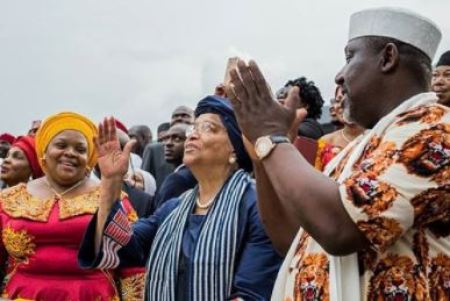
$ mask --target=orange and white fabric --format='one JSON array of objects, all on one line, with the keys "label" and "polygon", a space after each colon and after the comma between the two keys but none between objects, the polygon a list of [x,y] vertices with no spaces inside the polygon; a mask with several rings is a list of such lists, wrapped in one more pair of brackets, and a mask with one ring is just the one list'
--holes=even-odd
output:
[{"label": "orange and white fabric", "polygon": [[422,93],[407,100],[378,122],[374,128],[350,144],[328,164],[324,172],[339,183],[341,200],[349,215],[370,242],[370,249],[343,257],[330,256],[304,230],[300,230],[291,247],[279,273],[271,300],[330,300],[334,301],[373,300],[450,300],[450,109],[435,103],[437,99],[434,93]]}]

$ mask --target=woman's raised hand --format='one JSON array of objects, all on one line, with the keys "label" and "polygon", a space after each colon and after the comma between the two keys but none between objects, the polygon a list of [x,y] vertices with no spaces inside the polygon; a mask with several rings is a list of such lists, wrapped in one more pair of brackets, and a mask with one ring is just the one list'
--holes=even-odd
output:
[{"label": "woman's raised hand", "polygon": [[113,117],[106,117],[99,125],[99,129],[98,137],[93,138],[97,150],[98,160],[98,165],[100,169],[102,179],[122,179],[128,170],[130,153],[135,140],[133,139],[126,144],[122,151],[116,131],[115,121]]}]

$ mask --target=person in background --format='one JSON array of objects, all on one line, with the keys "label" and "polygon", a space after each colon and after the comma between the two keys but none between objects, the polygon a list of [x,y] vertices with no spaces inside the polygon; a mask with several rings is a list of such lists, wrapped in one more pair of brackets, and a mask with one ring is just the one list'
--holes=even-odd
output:
[{"label": "person in background", "polygon": [[4,133],[0,135],[0,160],[1,160],[5,158],[12,144],[13,144],[16,137],[8,133]]},{"label": "person in background", "polygon": [[14,142],[9,150],[7,155],[0,167],[0,178],[6,185],[6,187],[11,187],[21,183],[27,183],[31,178],[36,179],[43,176],[43,173],[38,161],[35,149],[35,144],[34,137],[30,136],[19,136]]},{"label": "person in background", "polygon": [[318,145],[315,166],[318,170],[323,171],[328,163],[353,140],[363,133],[364,129],[357,125],[344,119],[343,114],[343,95],[341,86],[337,86],[335,94],[335,100],[334,109],[335,107],[336,120],[344,126],[340,129],[322,137],[318,141]]},{"label": "person in background", "polygon": [[334,127],[334,131],[342,129],[344,125],[342,121],[342,108],[341,104],[342,98],[337,100],[334,96],[334,98],[330,99],[330,103],[329,112],[331,120],[330,121],[331,123]]},{"label": "person in background", "polygon": [[431,20],[405,9],[387,7],[362,10],[351,15],[348,40],[345,50],[346,63],[336,76],[336,84],[343,87],[344,100],[344,118],[357,123],[368,131],[353,142],[328,164],[324,174],[311,167],[284,135],[306,115],[305,110],[295,110],[299,98],[295,90],[288,96],[285,108],[273,100],[266,88],[266,81],[255,62],[238,61],[238,70],[231,71],[232,85],[227,87],[227,93],[232,101],[240,126],[248,140],[254,143],[257,156],[254,163],[258,193],[258,207],[268,234],[277,250],[286,256],[273,291],[272,300],[445,300],[449,296],[450,254],[450,208],[449,204],[450,158],[450,108],[439,104],[435,93],[429,92],[433,58],[442,36],[441,32]]},{"label": "person in background", "polygon": [[151,143],[152,139],[152,133],[149,127],[145,125],[135,125],[129,129],[128,134],[129,138],[137,140],[133,147],[132,152],[142,158],[144,150],[146,146],[147,145]]},{"label": "person in background", "polygon": [[159,207],[168,200],[179,196],[184,192],[194,187],[197,183],[197,181],[187,166],[182,164],[184,155],[184,147],[186,139],[186,132],[190,129],[190,125],[179,123],[172,126],[167,133],[164,139],[165,157],[166,161],[176,166],[174,172],[167,176],[159,189],[155,199],[156,206]]},{"label": "person in background", "polygon": [[37,132],[42,122],[41,120],[34,120],[33,122],[32,120],[31,126],[28,132],[28,136],[35,136],[35,135]]},{"label": "person in background", "polygon": [[[166,162],[164,155],[164,145],[161,143],[147,145],[144,151],[143,160],[141,167],[141,169],[149,172],[154,176],[156,181],[157,189],[161,186],[166,177],[174,171],[175,167],[173,164]],[[193,114],[193,110],[185,106],[178,106],[173,112],[171,116],[170,126],[169,127],[179,123],[191,125],[194,117]]]},{"label": "person in background", "polygon": [[[117,199],[117,191],[121,189],[119,180],[126,171],[127,154],[119,149],[115,137],[113,119],[100,130],[100,146],[99,165],[105,178],[110,180],[101,183],[108,188],[109,196],[104,198],[97,215],[92,220],[80,249],[79,260],[81,266],[100,269],[148,262],[145,300],[269,300],[281,259],[275,252],[262,226],[258,213],[254,184],[248,173],[253,167],[244,147],[241,133],[229,102],[223,98],[208,96],[199,102],[195,112],[196,118],[192,132],[188,134],[185,147],[184,162],[191,170],[199,184],[178,198],[168,201],[149,218],[140,220],[132,227],[124,222],[122,205]],[[114,233],[104,230],[117,227],[121,230]],[[113,162],[111,153],[116,154]]]},{"label": "person in background", "polygon": [[[126,179],[129,185],[142,191],[143,191],[151,196],[155,196],[156,188],[156,184],[155,180],[151,174],[147,172],[140,169],[136,169],[133,173],[129,175]],[[144,216],[148,216],[150,214],[148,214]]]},{"label": "person in background", "polygon": [[[4,159],[7,155],[12,143],[14,142],[15,138],[14,136],[8,133],[4,133],[0,135],[0,174],[1,172],[1,165]],[[1,179],[0,182],[0,188],[4,187],[5,185]]]},{"label": "person in background", "polygon": [[276,94],[277,100],[283,103],[287,96],[290,89],[295,86],[299,88],[301,102],[300,100],[299,108],[305,108],[307,112],[307,117],[303,120],[298,129],[298,135],[316,140],[323,136],[324,132],[318,120],[322,114],[322,109],[324,101],[319,90],[312,81],[308,81],[304,76],[296,79],[288,81]]},{"label": "person in background", "polygon": [[446,51],[446,52],[442,54],[435,67],[432,74],[431,87],[433,92],[435,92],[439,99],[439,103],[440,103],[446,106],[450,106],[450,51]]},{"label": "person in background", "polygon": [[157,141],[158,143],[162,143],[163,139],[165,135],[169,129],[170,127],[170,122],[164,122],[159,125],[157,129]]},{"label": "person in background", "polygon": [[181,123],[177,123],[170,127],[163,139],[165,160],[168,162],[174,164],[177,168],[182,164],[183,160],[184,149],[184,145],[186,138],[186,132],[190,126],[186,124]]},{"label": "person in background", "polygon": [[178,106],[173,112],[171,118],[171,122],[170,124],[171,126],[177,123],[181,123],[189,125],[193,123],[194,117],[194,111],[190,108],[186,106]]},{"label": "person in background", "polygon": [[[39,164],[44,173],[43,177],[5,189],[0,194],[0,225],[2,233],[0,244],[0,251],[3,255],[1,265],[7,260],[7,271],[1,296],[8,299],[64,301],[71,300],[96,300],[100,301],[121,300],[139,300],[143,297],[144,271],[143,266],[97,270],[82,270],[77,263],[78,247],[89,222],[102,200],[102,196],[105,192],[98,182],[90,179],[88,175],[96,163],[97,159],[94,137],[98,134],[96,126],[88,118],[73,112],[64,112],[46,117],[36,135],[35,146]],[[126,196],[120,193],[117,197],[122,200],[125,215],[124,220],[131,223],[137,219],[136,214]]]}]

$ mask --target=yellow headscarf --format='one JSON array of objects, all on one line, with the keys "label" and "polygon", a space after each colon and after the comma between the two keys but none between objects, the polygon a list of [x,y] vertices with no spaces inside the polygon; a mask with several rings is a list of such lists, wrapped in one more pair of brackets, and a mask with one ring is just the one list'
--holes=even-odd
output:
[{"label": "yellow headscarf", "polygon": [[54,137],[65,130],[73,130],[78,131],[84,135],[87,141],[88,147],[88,159],[87,164],[90,171],[95,166],[97,159],[95,147],[92,139],[97,135],[97,128],[93,122],[86,117],[77,113],[71,112],[60,112],[62,113],[55,114],[48,117],[44,120],[36,134],[36,151],[39,163],[44,170],[43,161],[44,154],[48,146]]}]

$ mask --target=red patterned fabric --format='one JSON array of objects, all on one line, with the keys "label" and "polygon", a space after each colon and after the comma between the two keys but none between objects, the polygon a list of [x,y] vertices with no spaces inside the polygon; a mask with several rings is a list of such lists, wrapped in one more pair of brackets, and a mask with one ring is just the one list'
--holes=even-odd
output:
[{"label": "red patterned fabric", "polygon": [[[123,286],[131,281],[126,281],[127,277],[135,282],[142,278],[142,286],[133,288],[143,290],[143,279],[144,271],[143,267],[134,268],[101,270],[97,269],[88,270],[79,268],[77,259],[78,249],[88,225],[97,209],[99,190],[68,200],[41,200],[29,195],[24,184],[0,192],[0,224],[3,238],[0,244],[0,254],[6,254],[2,261],[7,260],[8,265],[7,275],[3,291],[3,296],[9,299],[21,298],[33,300],[49,300],[53,301],[80,300],[97,300],[101,301],[120,300],[131,300],[123,296],[115,281],[120,281]],[[124,204],[129,201],[124,199]],[[78,203],[75,207],[72,203]]]},{"label": "red patterned fabric", "polygon": [[323,171],[325,167],[342,149],[341,147],[327,143],[323,139],[319,139],[317,143],[318,145],[317,153],[316,157],[315,166],[317,170]]}]

